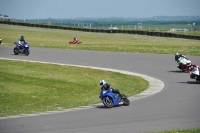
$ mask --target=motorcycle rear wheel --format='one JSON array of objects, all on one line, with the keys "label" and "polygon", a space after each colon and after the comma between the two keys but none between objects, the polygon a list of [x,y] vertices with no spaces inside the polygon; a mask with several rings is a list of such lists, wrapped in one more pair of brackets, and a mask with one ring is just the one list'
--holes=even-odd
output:
[{"label": "motorcycle rear wheel", "polygon": [[19,50],[16,46],[13,51],[15,55],[18,55],[19,54],[18,51]]},{"label": "motorcycle rear wheel", "polygon": [[112,108],[114,105],[113,101],[110,97],[106,96],[108,97],[104,97],[102,101],[103,101],[104,106],[108,108]]}]

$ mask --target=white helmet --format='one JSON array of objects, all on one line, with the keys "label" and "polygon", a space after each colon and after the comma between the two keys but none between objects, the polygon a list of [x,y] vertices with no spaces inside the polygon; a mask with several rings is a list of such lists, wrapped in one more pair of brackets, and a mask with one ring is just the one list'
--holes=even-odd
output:
[{"label": "white helmet", "polygon": [[176,51],[175,56],[181,55],[177,52]]},{"label": "white helmet", "polygon": [[106,81],[104,80],[100,80],[100,86],[104,86],[102,85],[106,84]]},{"label": "white helmet", "polygon": [[175,54],[175,61],[177,61],[180,56],[180,55],[177,51]]},{"label": "white helmet", "polygon": [[187,66],[191,66],[191,61],[189,59],[186,64]]}]

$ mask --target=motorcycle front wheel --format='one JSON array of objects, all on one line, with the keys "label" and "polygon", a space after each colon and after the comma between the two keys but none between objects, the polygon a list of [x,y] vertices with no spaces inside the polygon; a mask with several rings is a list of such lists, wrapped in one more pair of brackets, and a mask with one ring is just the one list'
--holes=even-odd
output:
[{"label": "motorcycle front wheel", "polygon": [[30,52],[29,50],[25,50],[25,52],[24,52],[26,56],[28,56]]},{"label": "motorcycle front wheel", "polygon": [[197,82],[200,82],[200,76],[197,76],[196,79]]},{"label": "motorcycle front wheel", "polygon": [[128,106],[130,104],[130,100],[127,98],[126,98],[123,103],[124,106]]},{"label": "motorcycle front wheel", "polygon": [[128,96],[122,94],[122,98],[123,104],[124,106],[128,106],[130,104],[130,100],[126,97]]},{"label": "motorcycle front wheel", "polygon": [[108,108],[112,108],[114,105],[113,101],[110,97],[106,96],[108,97],[104,97],[102,100],[105,107],[106,106]]},{"label": "motorcycle front wheel", "polygon": [[18,47],[15,47],[13,51],[15,55],[18,55],[18,49],[19,51]]}]

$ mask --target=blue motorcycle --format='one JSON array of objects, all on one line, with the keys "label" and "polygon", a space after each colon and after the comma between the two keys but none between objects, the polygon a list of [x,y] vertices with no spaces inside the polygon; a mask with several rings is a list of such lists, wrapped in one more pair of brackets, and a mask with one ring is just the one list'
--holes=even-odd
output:
[{"label": "blue motorcycle", "polygon": [[24,54],[27,56],[30,54],[29,47],[29,45],[26,41],[21,47],[18,42],[14,42],[14,43],[16,46],[13,51],[15,55],[18,55],[19,53]]},{"label": "blue motorcycle", "polygon": [[120,97],[119,95],[112,92],[108,90],[102,90],[99,97],[102,101],[105,107],[110,108],[115,107],[113,106],[118,106],[122,105],[127,106],[130,104],[130,100],[128,99],[126,95],[122,94],[121,94],[122,96]]}]

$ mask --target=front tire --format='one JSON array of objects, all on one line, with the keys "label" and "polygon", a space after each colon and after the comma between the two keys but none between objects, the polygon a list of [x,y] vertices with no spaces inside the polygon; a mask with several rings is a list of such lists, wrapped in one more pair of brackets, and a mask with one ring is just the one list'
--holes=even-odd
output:
[{"label": "front tire", "polygon": [[193,79],[195,79],[195,75],[194,74],[190,74],[190,78]]},{"label": "front tire", "polygon": [[106,96],[108,97],[104,97],[102,101],[103,101],[104,106],[106,106],[108,108],[112,108],[114,105],[113,101],[110,97]]},{"label": "front tire", "polygon": [[128,106],[130,104],[130,100],[127,98],[125,99],[124,100],[123,105],[126,106]]},{"label": "front tire", "polygon": [[25,55],[28,56],[30,52],[28,51],[30,50],[25,50]]},{"label": "front tire", "polygon": [[128,106],[130,104],[130,100],[128,99],[126,95],[122,94],[122,98],[123,104],[124,106]]},{"label": "front tire", "polygon": [[15,55],[18,55],[19,54],[18,51],[19,50],[18,47],[15,47],[13,51]]},{"label": "front tire", "polygon": [[196,81],[199,82],[200,82],[200,76],[197,76]]}]

